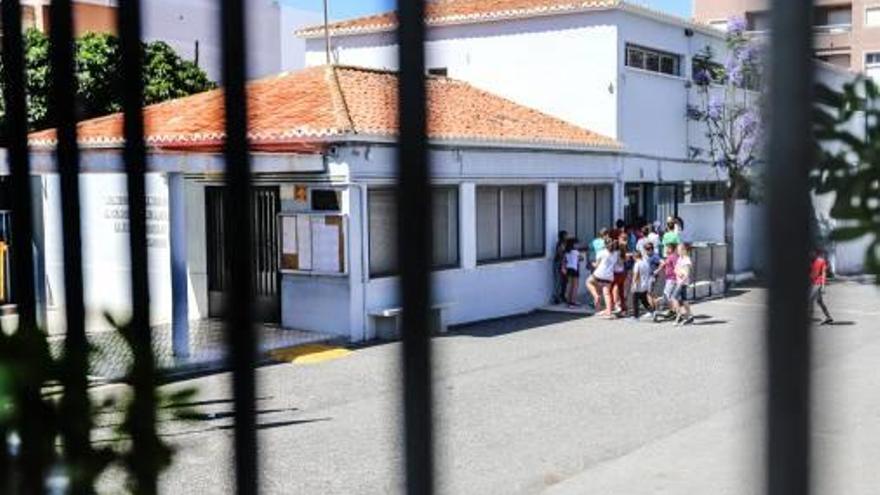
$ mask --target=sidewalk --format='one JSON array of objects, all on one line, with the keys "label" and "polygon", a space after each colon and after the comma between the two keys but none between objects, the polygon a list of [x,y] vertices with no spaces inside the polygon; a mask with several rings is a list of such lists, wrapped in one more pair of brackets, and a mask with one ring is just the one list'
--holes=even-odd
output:
[{"label": "sidewalk", "polygon": [[[223,321],[219,320],[201,320],[190,322],[190,343],[191,355],[186,358],[175,357],[172,352],[171,324],[153,327],[152,332],[153,348],[157,369],[163,372],[166,377],[187,377],[203,373],[225,369],[226,347]],[[124,339],[116,331],[106,330],[87,334],[94,351],[91,360],[90,378],[100,381],[116,381],[124,378],[132,360],[132,355]],[[259,325],[255,327],[258,334],[258,360],[266,360],[270,351],[323,342],[327,342],[338,338],[332,335],[285,329],[272,325]],[[51,336],[49,344],[54,355],[59,356],[63,352],[64,340],[63,336]]]}]

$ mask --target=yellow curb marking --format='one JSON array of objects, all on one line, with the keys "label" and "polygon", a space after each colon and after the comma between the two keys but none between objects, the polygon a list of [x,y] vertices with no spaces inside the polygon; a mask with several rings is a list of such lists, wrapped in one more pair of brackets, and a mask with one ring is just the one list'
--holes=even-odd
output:
[{"label": "yellow curb marking", "polygon": [[270,353],[271,357],[278,361],[289,362],[295,364],[316,364],[342,358],[347,356],[353,352],[341,347],[337,347],[319,344],[310,344],[292,348],[276,350]]}]

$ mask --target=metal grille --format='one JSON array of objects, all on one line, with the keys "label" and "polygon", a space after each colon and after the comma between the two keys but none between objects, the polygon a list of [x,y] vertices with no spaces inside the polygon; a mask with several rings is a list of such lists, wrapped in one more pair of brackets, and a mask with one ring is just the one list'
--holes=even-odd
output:
[{"label": "metal grille", "polygon": [[[770,143],[768,245],[787,245],[795,248],[771,251],[770,304],[767,356],[769,364],[768,493],[802,495],[809,492],[809,336],[806,315],[806,279],[800,275],[806,263],[808,197],[805,166],[810,163],[810,50],[811,2],[774,0],[772,58],[786,64],[785,70],[772,70],[772,115],[786,117],[773,119]],[[423,1],[399,1],[400,123],[399,144],[398,231],[407,235],[400,242],[404,332],[402,354],[406,489],[409,494],[430,495],[435,487],[433,430],[432,356],[429,334],[431,246],[429,187],[430,169],[426,131]],[[259,493],[255,400],[254,274],[276,259],[275,253],[255,252],[250,225],[253,218],[251,174],[247,137],[246,78],[246,11],[243,0],[223,0],[220,19],[223,38],[223,74],[226,115],[226,212],[222,224],[214,226],[230,258],[228,330],[231,367],[234,375],[234,445],[237,494]],[[85,459],[90,448],[86,388],[86,346],[83,317],[78,154],[75,122],[71,0],[52,1],[52,102],[59,134],[56,155],[62,185],[65,279],[67,314],[65,411],[84,420],[65,434],[66,458],[75,465]],[[131,232],[133,331],[136,344],[135,400],[140,405],[132,440],[137,458],[155,459],[154,372],[149,340],[149,299],[144,178],[147,162],[143,136],[139,0],[121,0],[119,14],[124,73],[125,153]],[[22,330],[36,332],[31,192],[21,28],[22,10],[19,0],[2,1],[4,80],[12,204],[12,249],[17,258],[12,282]],[[30,412],[22,432],[22,475],[26,493],[41,493],[49,462],[40,426],[40,389],[31,389],[25,406]],[[135,473],[142,493],[156,492],[156,463],[142,462]],[[9,460],[0,448],[0,480],[9,474]],[[274,282],[260,279],[257,284],[265,289]]]}]

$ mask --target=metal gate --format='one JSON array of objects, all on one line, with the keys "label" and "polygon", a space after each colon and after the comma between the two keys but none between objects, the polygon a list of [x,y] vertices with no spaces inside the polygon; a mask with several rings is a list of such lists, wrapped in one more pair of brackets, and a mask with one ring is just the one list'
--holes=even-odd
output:
[{"label": "metal gate", "polygon": [[[807,172],[814,151],[811,114],[813,1],[772,1],[771,59],[777,64],[770,77],[767,185],[767,246],[788,245],[791,249],[770,249],[768,262],[767,365],[766,493],[777,495],[806,495],[810,493],[811,342],[807,314],[807,279],[802,273],[808,262],[810,204]],[[274,248],[259,240],[274,240],[272,211],[277,211],[277,193],[253,196],[246,91],[246,10],[244,0],[218,2],[222,50],[225,116],[224,152],[226,192],[211,192],[211,249],[221,250],[214,277],[234,302],[226,313],[234,411],[233,451],[236,494],[259,494],[256,394],[256,333],[248,330],[260,306],[247,284],[255,278],[277,294]],[[398,165],[397,201],[403,324],[401,355],[403,453],[399,456],[405,472],[405,490],[407,494],[430,495],[435,492],[434,411],[432,349],[429,330],[431,246],[430,170],[427,130],[424,1],[398,1],[399,106]],[[26,493],[44,493],[47,471],[58,465],[52,456],[63,447],[64,460],[75,466],[91,466],[90,411],[87,372],[89,350],[84,325],[79,179],[71,0],[52,1],[51,101],[59,133],[55,155],[61,185],[66,317],[64,392],[65,415],[81,418],[58,445],[44,441],[40,383],[23,385],[24,408],[19,464]],[[140,6],[139,0],[118,1],[125,144],[124,159],[129,195],[132,306],[131,333],[134,352],[132,433],[131,440],[134,477],[140,493],[157,494],[156,429],[155,363],[151,344],[145,184],[147,157],[143,124],[143,84]],[[3,12],[3,88],[7,129],[5,143],[11,176],[13,248],[17,257],[13,283],[19,310],[19,331],[35,341],[43,338],[36,325],[31,195],[24,68],[21,0],[4,0],[0,5]],[[13,460],[0,448],[0,481],[7,478]]]},{"label": "metal gate", "polygon": [[[254,280],[255,310],[258,321],[275,323],[280,321],[280,314],[277,227],[276,217],[280,210],[280,196],[278,187],[253,187],[251,199],[252,230],[250,239],[252,240],[252,271]],[[224,242],[225,236],[225,212],[226,188],[219,186],[206,187],[206,237],[208,273],[209,317],[223,317],[231,286],[230,274],[232,257],[228,256]]]}]

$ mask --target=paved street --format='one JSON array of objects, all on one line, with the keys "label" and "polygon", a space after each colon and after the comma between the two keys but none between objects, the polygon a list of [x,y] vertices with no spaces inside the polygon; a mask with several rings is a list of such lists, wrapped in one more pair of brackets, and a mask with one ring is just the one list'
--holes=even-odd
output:
[{"label": "paved street", "polygon": [[[761,490],[764,290],[741,290],[731,298],[697,305],[698,325],[684,328],[543,313],[468,326],[435,340],[438,359],[435,380],[437,395],[438,481],[443,494],[758,494]],[[259,417],[264,490],[273,494],[380,494],[400,492],[401,447],[398,437],[398,343],[361,348],[344,357],[315,364],[281,364],[260,369]],[[880,373],[875,372],[880,355],[880,290],[868,285],[846,284],[832,286],[829,298],[840,324],[816,330],[815,377],[817,381],[815,432],[819,494],[869,494],[880,485],[880,441]],[[229,376],[224,374],[172,385],[200,389],[198,410],[206,414],[203,422],[162,424],[168,440],[179,448],[175,466],[163,477],[163,493],[231,494],[230,444],[232,439]]]}]

